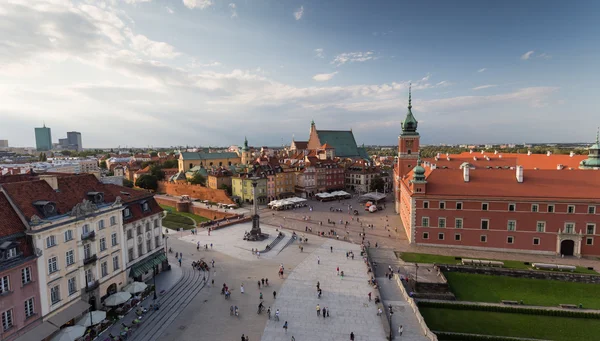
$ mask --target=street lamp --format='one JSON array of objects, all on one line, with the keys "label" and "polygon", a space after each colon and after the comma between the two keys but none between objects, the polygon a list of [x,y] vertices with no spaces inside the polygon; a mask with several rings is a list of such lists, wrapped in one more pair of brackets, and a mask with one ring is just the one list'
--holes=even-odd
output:
[{"label": "street lamp", "polygon": [[388,307],[389,311],[389,321],[390,331],[389,340],[392,340],[393,338],[392,318],[393,312],[392,306],[390,303]]},{"label": "street lamp", "polygon": [[414,289],[415,293],[417,291],[418,275],[418,269],[419,267],[417,263],[415,263],[415,282]]},{"label": "street lamp", "polygon": [[157,265],[154,265],[153,269],[153,273],[154,289],[154,293],[153,298],[155,302],[157,298],[157,296],[156,289],[157,291],[156,284],[156,269]]}]

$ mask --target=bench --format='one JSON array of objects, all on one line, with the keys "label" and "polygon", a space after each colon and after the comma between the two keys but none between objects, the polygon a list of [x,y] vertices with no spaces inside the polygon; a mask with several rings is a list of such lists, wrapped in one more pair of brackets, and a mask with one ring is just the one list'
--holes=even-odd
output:
[{"label": "bench", "polygon": [[506,300],[505,300],[500,301],[504,304],[509,305],[518,305],[519,303],[518,301]]},{"label": "bench", "polygon": [[560,304],[558,305],[562,308],[571,309],[577,309],[577,305],[571,304]]}]

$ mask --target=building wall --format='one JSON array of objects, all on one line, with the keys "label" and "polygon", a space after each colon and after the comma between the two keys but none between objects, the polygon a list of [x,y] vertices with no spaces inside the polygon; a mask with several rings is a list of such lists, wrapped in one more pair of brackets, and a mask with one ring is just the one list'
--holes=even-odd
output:
[{"label": "building wall", "polygon": [[224,190],[214,189],[197,185],[178,183],[171,183],[163,181],[160,181],[158,185],[157,193],[164,193],[175,196],[188,195],[191,197],[202,200],[207,200],[218,203],[230,204],[234,203]]},{"label": "building wall", "polygon": [[231,176],[220,176],[208,175],[207,184],[209,188],[215,189],[219,189],[223,184],[226,185],[231,188],[232,183],[231,182]]},{"label": "building wall", "polygon": [[[162,236],[162,221],[163,213],[161,212],[130,223],[125,220],[125,224],[123,230],[124,245],[123,256],[126,261],[126,277],[125,284],[133,282],[133,278],[129,276],[130,268],[139,262],[143,262],[147,258],[163,247],[164,243]],[[145,278],[153,275],[150,272]],[[150,243],[150,247],[148,247],[148,240]],[[140,245],[142,250],[140,251]]]},{"label": "building wall", "polygon": [[220,158],[212,159],[190,160],[182,160],[181,157],[178,161],[178,165],[179,171],[183,171],[186,172],[190,169],[196,166],[201,166],[205,168],[225,166],[235,165],[241,163],[241,157],[234,157],[232,158]]}]

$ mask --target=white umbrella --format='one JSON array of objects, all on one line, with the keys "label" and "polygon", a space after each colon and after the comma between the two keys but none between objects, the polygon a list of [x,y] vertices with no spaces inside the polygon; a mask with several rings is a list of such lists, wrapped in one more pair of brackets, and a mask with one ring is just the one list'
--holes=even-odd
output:
[{"label": "white umbrella", "polygon": [[105,299],[104,304],[104,305],[109,306],[116,306],[124,303],[131,298],[131,294],[127,292],[118,292],[114,294]]},{"label": "white umbrella", "polygon": [[143,291],[147,288],[147,284],[146,284],[142,282],[132,282],[132,283],[128,285],[123,288],[123,291],[128,292],[132,294],[138,293]]},{"label": "white umbrella", "polygon": [[78,325],[74,325],[76,326],[71,326],[63,329],[56,335],[52,338],[52,341],[73,341],[80,337],[85,333],[86,329],[85,327]]},{"label": "white umbrella", "polygon": [[86,327],[90,327],[90,326],[98,324],[106,318],[106,312],[104,311],[93,311],[90,313],[86,313],[84,316],[77,324]]}]

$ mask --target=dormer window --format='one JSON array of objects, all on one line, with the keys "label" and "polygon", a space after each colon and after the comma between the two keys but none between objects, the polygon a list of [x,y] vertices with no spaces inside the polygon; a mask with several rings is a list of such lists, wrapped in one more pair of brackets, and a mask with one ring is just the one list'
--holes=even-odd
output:
[{"label": "dormer window", "polygon": [[14,247],[9,249],[6,251],[6,259],[10,259],[13,258],[17,256],[17,249],[18,248]]},{"label": "dormer window", "polygon": [[50,217],[55,216],[58,212],[57,213],[56,203],[48,201],[40,200],[33,203],[33,204],[37,209],[40,214],[44,217]]},{"label": "dormer window", "polygon": [[147,202],[143,202],[142,205],[142,211],[145,212],[146,212],[150,210],[149,203]]},{"label": "dormer window", "polygon": [[104,193],[100,192],[88,192],[87,194],[88,200],[92,201],[95,204],[100,204],[104,202]]},{"label": "dormer window", "polygon": [[123,214],[125,218],[127,218],[131,217],[131,209],[128,207],[127,207],[123,210]]}]

